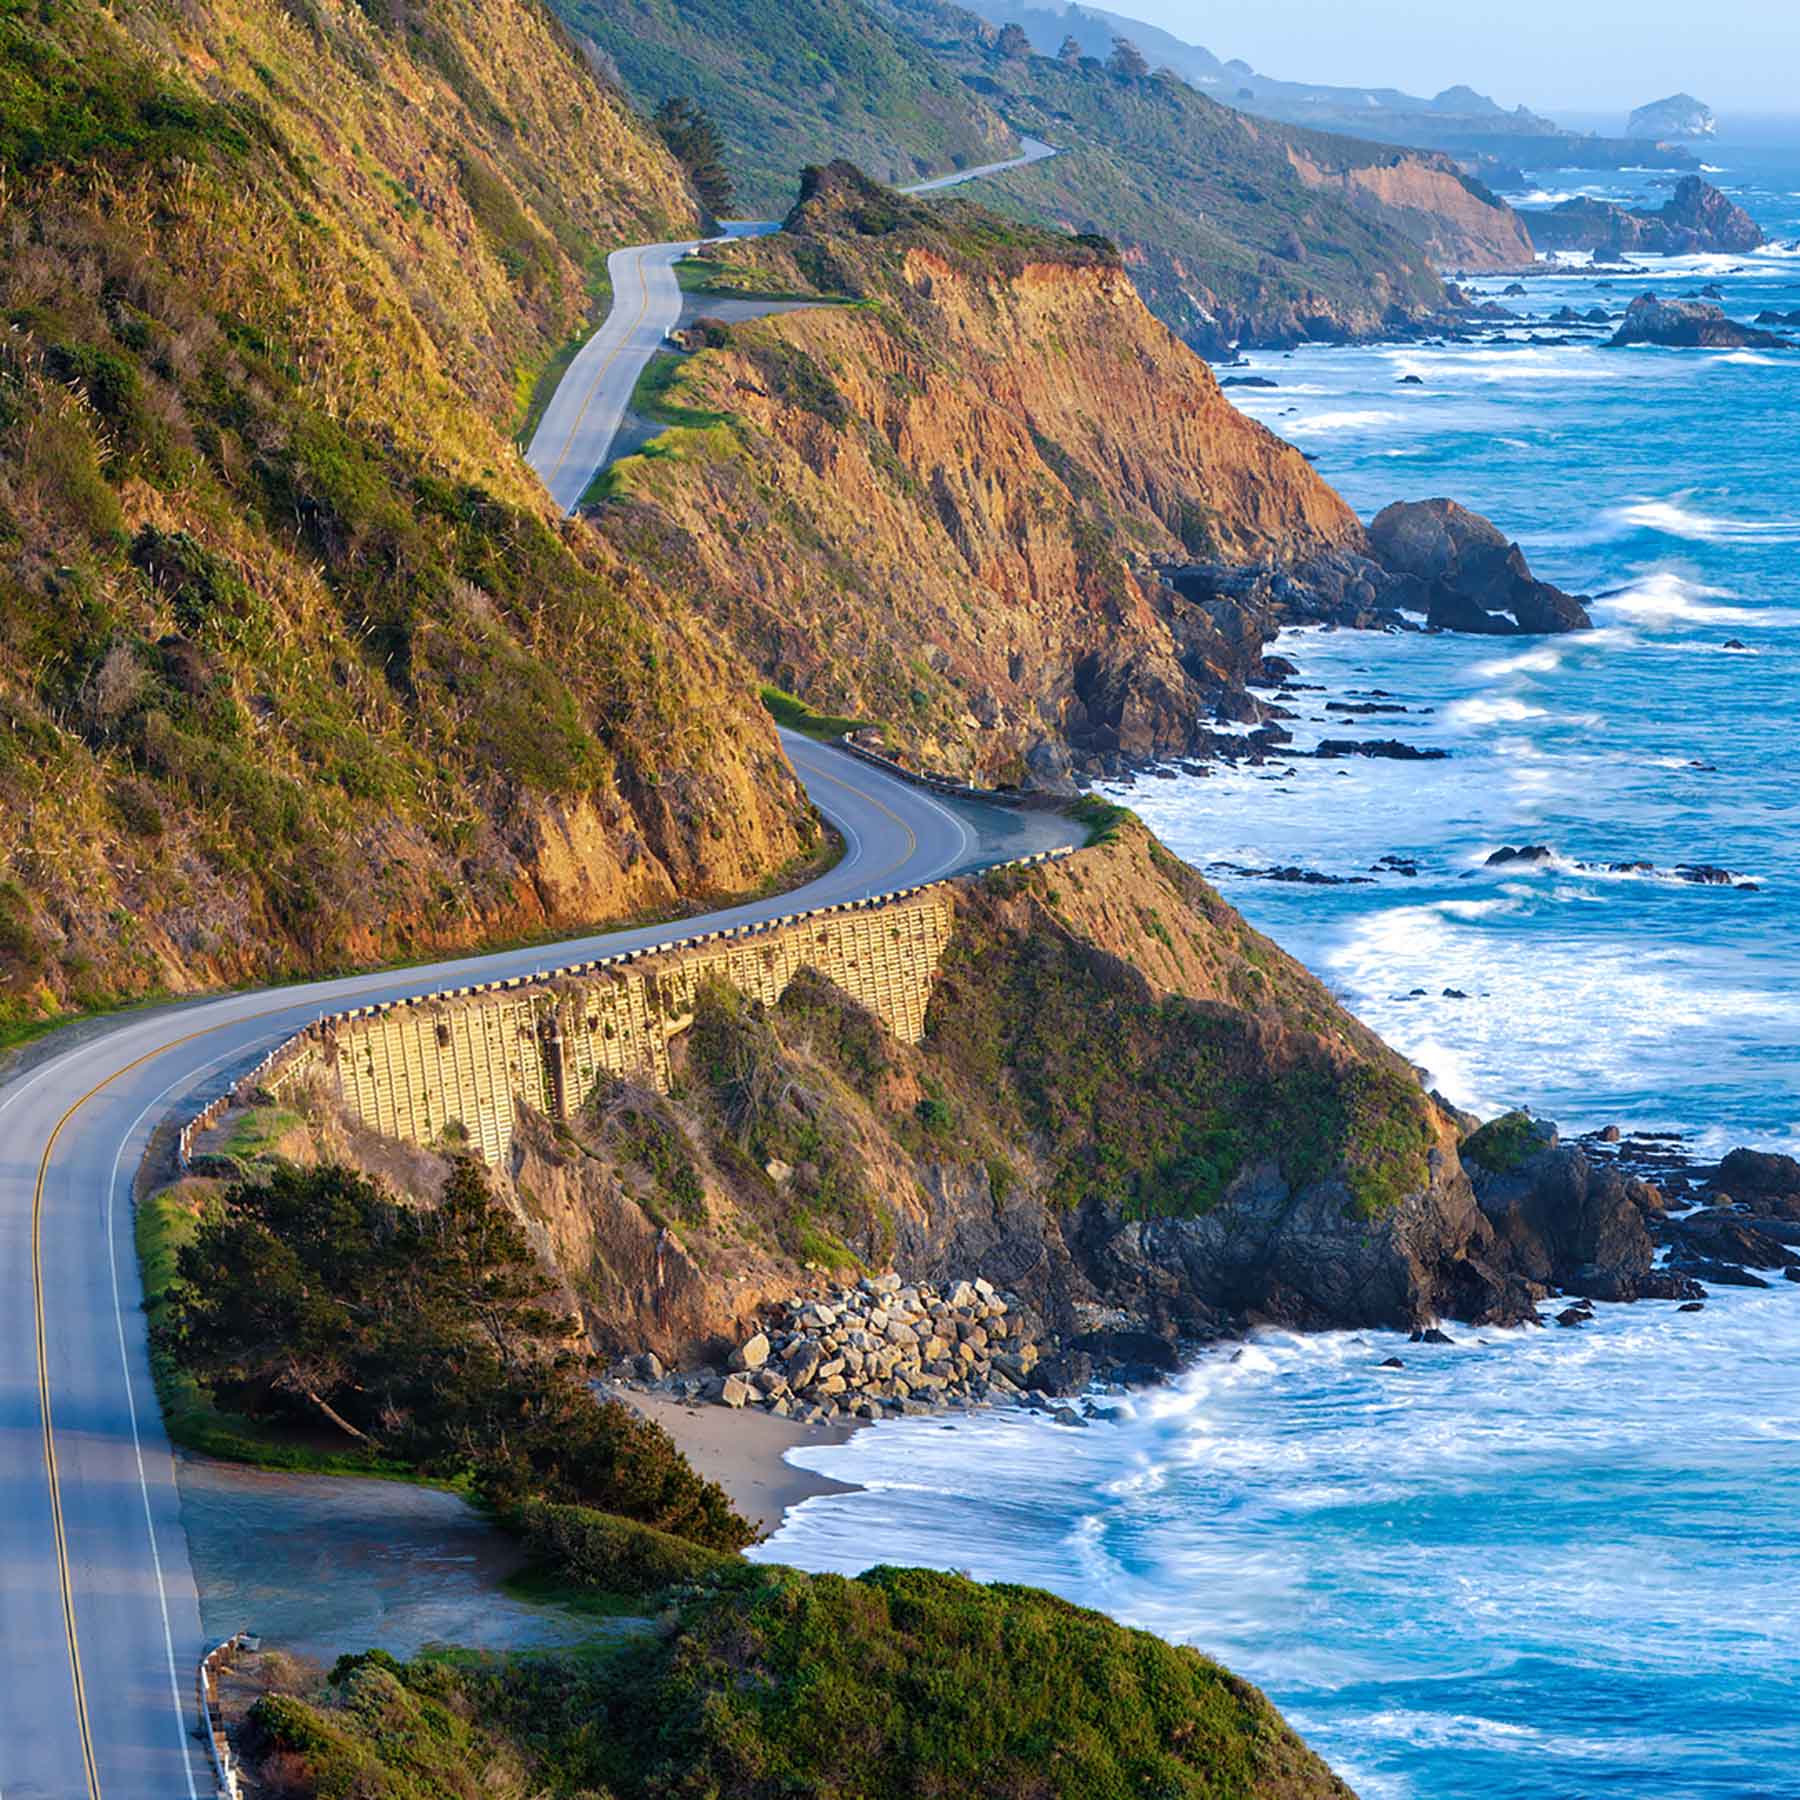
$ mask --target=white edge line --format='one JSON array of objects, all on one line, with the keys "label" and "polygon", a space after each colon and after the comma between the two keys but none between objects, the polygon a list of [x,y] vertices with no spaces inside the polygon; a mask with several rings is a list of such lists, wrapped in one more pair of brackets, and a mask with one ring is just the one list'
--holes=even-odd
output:
[{"label": "white edge line", "polygon": [[190,1084],[209,1071],[244,1054],[241,1044],[199,1067],[184,1072],[147,1103],[120,1138],[107,1190],[104,1214],[117,1338],[135,1460],[160,1608],[171,1694],[189,1800],[200,1800],[194,1777],[187,1720],[177,1669],[168,1598],[149,1493],[128,1348],[124,1329],[115,1226],[115,1202],[125,1149],[146,1118],[180,1087]]}]

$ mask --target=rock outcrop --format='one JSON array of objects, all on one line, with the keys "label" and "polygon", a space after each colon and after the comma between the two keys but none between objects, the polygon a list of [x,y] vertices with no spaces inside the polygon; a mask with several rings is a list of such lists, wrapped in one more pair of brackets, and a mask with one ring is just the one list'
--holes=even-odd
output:
[{"label": "rock outcrop", "polygon": [[1682,92],[1633,109],[1628,121],[1628,135],[1658,141],[1699,139],[1716,135],[1717,123],[1711,107],[1690,94]]},{"label": "rock outcrop", "polygon": [[[1547,1292],[1552,1287],[1598,1300],[1627,1301],[1647,1296],[1678,1297],[1667,1279],[1653,1275],[1654,1247],[1645,1218],[1662,1210],[1660,1196],[1649,1184],[1629,1179],[1609,1166],[1596,1166],[1579,1147],[1561,1145],[1554,1125],[1514,1115],[1479,1131],[1465,1146],[1464,1159],[1481,1213],[1493,1230],[1497,1257],[1517,1276]],[[1509,1124],[1517,1137],[1503,1153],[1493,1155],[1487,1146],[1507,1145]]]},{"label": "rock outcrop", "polygon": [[1791,341],[1770,331],[1730,319],[1716,303],[1691,300],[1665,300],[1650,292],[1634,298],[1607,348],[1646,344],[1683,348],[1788,348]]},{"label": "rock outcrop", "polygon": [[1485,634],[1544,634],[1591,628],[1591,620],[1580,600],[1532,576],[1521,549],[1488,520],[1447,498],[1396,503],[1382,510],[1371,523],[1368,536],[1374,556],[1389,573],[1421,584],[1428,624],[1446,629]]},{"label": "rock outcrop", "polygon": [[1630,209],[1584,196],[1528,217],[1532,240],[1540,250],[1587,250],[1610,261],[1632,253],[1690,255],[1704,252],[1742,254],[1762,246],[1766,237],[1751,215],[1698,175],[1682,177],[1669,200],[1657,211]]}]

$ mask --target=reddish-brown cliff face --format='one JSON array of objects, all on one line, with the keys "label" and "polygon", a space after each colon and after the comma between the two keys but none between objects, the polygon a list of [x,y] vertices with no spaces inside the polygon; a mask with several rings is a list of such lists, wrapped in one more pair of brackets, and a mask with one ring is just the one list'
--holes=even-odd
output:
[{"label": "reddish-brown cliff face", "polygon": [[841,166],[819,173],[784,234],[730,251],[726,276],[741,286],[847,295],[850,300],[705,333],[710,346],[668,370],[660,404],[671,429],[616,469],[599,520],[609,538],[694,595],[768,678],[818,707],[880,721],[893,741],[947,768],[1005,778],[1046,738],[1146,754],[1184,748],[1236,663],[1256,653],[1237,625],[1181,603],[1149,573],[1155,558],[1290,562],[1363,545],[1357,518],[1296,450],[1230,406],[1206,365],[1148,313],[1109,245],[1021,228],[968,206],[925,207],[886,193]]}]

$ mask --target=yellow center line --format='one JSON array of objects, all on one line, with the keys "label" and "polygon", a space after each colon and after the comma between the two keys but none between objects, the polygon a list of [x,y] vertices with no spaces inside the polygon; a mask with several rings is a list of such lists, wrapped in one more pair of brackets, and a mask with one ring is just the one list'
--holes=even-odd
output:
[{"label": "yellow center line", "polygon": [[[122,1077],[173,1050],[228,1029],[291,1010],[295,1002],[287,1002],[244,1017],[221,1021],[161,1044],[108,1074],[69,1105],[51,1130],[40,1159],[34,1187],[31,1244],[38,1387],[45,1463],[62,1606],[88,1800],[101,1800],[101,1789],[88,1710],[55,1442],[47,1342],[47,1317],[41,1244],[45,1192],[52,1156],[66,1126],[84,1106]],[[918,849],[917,835],[902,817],[868,792],[812,764],[809,774],[855,795],[898,825],[907,843],[900,857],[872,879],[879,881],[904,866]],[[370,980],[352,993],[381,985],[379,980]]]},{"label": "yellow center line", "polygon": [[904,819],[866,791],[827,773],[815,765],[811,765],[811,773],[820,778],[848,791],[878,810],[900,827],[906,838],[906,849],[899,859],[874,878],[879,881],[906,864],[918,848],[916,835]]},{"label": "yellow center line", "polygon": [[47,1346],[47,1320],[41,1247],[44,1197],[50,1163],[55,1146],[68,1122],[87,1102],[121,1076],[173,1048],[224,1027],[215,1026],[156,1048],[107,1076],[66,1108],[49,1135],[39,1165],[34,1188],[31,1244],[38,1384],[44,1455],[52,1519],[54,1543],[85,1779],[89,1800],[100,1800],[101,1789],[88,1710],[79,1642],[73,1586],[61,1500],[60,1475],[52,1418],[52,1399]]},{"label": "yellow center line", "polygon": [[618,343],[604,361],[590,383],[561,451],[546,481],[546,485],[555,480],[568,456],[598,387],[647,313],[648,301],[647,276],[644,269],[643,254],[640,250],[634,265],[640,277],[641,299],[638,313]]}]

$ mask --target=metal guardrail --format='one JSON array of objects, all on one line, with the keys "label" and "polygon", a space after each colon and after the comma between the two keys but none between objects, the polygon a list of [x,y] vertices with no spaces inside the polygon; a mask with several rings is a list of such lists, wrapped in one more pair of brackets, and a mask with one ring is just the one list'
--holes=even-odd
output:
[{"label": "metal guardrail", "polygon": [[211,1647],[201,1658],[196,1671],[196,1696],[198,1712],[198,1734],[206,1744],[218,1791],[229,1800],[240,1800],[242,1790],[237,1759],[224,1730],[217,1701],[216,1673],[219,1666],[229,1666],[232,1658],[253,1637],[249,1632],[241,1630]]},{"label": "metal guardrail", "polygon": [[322,1037],[337,1024],[412,1007],[585,976],[651,958],[690,951],[726,941],[770,935],[816,919],[863,910],[877,910],[974,876],[1061,860],[1075,853],[1073,847],[1063,847],[1005,860],[956,877],[717,930],[524,975],[452,987],[390,1001],[322,1014],[270,1052],[251,1070],[237,1079],[181,1127],[176,1142],[177,1167],[185,1175],[191,1168],[193,1145],[240,1097],[260,1088],[278,1095],[316,1059]]}]

